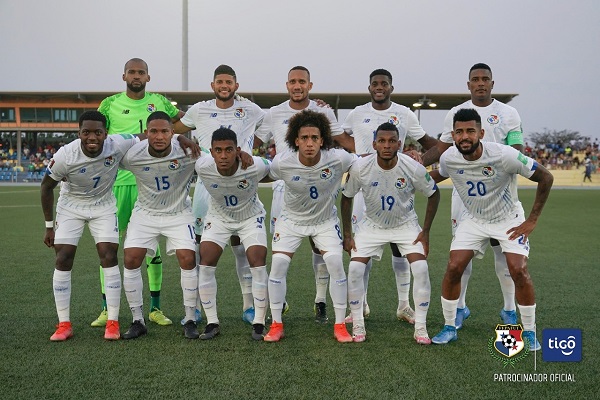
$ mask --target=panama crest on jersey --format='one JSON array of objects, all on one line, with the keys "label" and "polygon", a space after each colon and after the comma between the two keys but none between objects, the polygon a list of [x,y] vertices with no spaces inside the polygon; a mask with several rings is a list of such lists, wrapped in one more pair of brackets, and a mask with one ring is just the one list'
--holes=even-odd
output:
[{"label": "panama crest on jersey", "polygon": [[332,172],[330,168],[324,168],[320,173],[320,178],[323,179],[327,179],[331,178],[332,174]]},{"label": "panama crest on jersey", "polygon": [[250,184],[246,179],[242,179],[244,180],[239,181],[237,186],[238,188],[243,190],[247,189],[250,185]]},{"label": "panama crest on jersey", "polygon": [[495,173],[495,172],[491,166],[486,166],[482,168],[482,174],[487,177],[490,177],[494,175]]},{"label": "panama crest on jersey", "polygon": [[109,167],[113,165],[115,161],[113,157],[111,156],[107,157],[106,157],[104,161],[104,165],[105,167]]},{"label": "panama crest on jersey", "polygon": [[499,119],[498,115],[492,114],[487,118],[487,122],[491,125],[495,125],[499,123],[500,121],[500,117]]},{"label": "panama crest on jersey", "polygon": [[150,113],[154,112],[155,110],[156,112],[156,106],[154,104],[150,103],[147,106],[147,111]]},{"label": "panama crest on jersey", "polygon": [[234,116],[239,119],[243,119],[244,118],[246,114],[244,109],[242,108],[236,108],[234,112]]},{"label": "panama crest on jersey", "polygon": [[398,189],[403,189],[407,187],[407,182],[406,178],[401,177],[397,179],[395,183],[395,187]]},{"label": "panama crest on jersey", "polygon": [[169,164],[168,168],[171,170],[176,170],[180,168],[180,164],[178,160],[173,160],[169,162]]},{"label": "panama crest on jersey", "polygon": [[390,123],[396,126],[398,126],[400,122],[400,121],[396,115],[391,115],[388,121]]}]

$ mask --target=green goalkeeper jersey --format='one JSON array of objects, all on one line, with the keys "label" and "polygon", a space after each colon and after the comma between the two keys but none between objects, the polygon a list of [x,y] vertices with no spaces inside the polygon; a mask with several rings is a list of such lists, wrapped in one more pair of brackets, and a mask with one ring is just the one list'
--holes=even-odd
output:
[{"label": "green goalkeeper jersey", "polygon": [[[107,117],[107,124],[108,134],[115,134],[128,133],[132,134],[143,133],[146,128],[146,121],[149,115],[155,111],[165,111],[171,118],[176,117],[179,111],[167,98],[159,94],[146,92],[144,98],[139,100],[135,100],[128,97],[125,91],[105,98],[102,102],[97,110]],[[123,170],[119,170],[115,186],[132,185],[136,184],[135,178],[131,172]]]}]

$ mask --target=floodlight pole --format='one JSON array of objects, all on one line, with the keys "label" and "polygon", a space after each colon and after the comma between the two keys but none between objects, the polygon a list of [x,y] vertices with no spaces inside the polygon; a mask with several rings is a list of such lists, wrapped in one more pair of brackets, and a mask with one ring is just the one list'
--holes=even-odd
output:
[{"label": "floodlight pole", "polygon": [[188,91],[188,27],[188,0],[182,0],[182,91]]}]

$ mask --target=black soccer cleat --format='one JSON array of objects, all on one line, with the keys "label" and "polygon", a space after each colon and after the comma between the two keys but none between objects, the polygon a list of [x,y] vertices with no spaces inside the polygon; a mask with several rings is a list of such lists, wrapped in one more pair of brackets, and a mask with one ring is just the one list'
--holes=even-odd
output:
[{"label": "black soccer cleat", "polygon": [[324,302],[318,302],[320,303],[315,303],[314,309],[315,315],[315,322],[319,323],[323,323],[323,324],[328,322],[328,320],[326,308],[326,303]]},{"label": "black soccer cleat", "polygon": [[207,340],[212,339],[217,336],[220,332],[220,328],[218,324],[211,323],[207,325],[206,326],[202,334],[198,337],[202,340]]},{"label": "black soccer cleat", "polygon": [[192,320],[188,320],[184,325],[183,328],[184,332],[184,336],[189,339],[198,339],[200,335],[197,329],[196,323]]},{"label": "black soccer cleat", "polygon": [[265,334],[265,326],[262,324],[253,324],[252,327],[252,339],[258,341],[263,341]]},{"label": "black soccer cleat", "polygon": [[140,320],[135,320],[131,325],[130,327],[122,336],[123,339],[134,339],[144,335],[147,334],[147,329],[143,322]]}]

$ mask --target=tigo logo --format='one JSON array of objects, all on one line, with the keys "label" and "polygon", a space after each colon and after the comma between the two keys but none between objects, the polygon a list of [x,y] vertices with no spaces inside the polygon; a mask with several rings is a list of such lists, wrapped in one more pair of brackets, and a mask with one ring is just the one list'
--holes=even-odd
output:
[{"label": "tigo logo", "polygon": [[577,362],[582,360],[582,334],[580,329],[543,329],[543,360],[547,362]]}]

